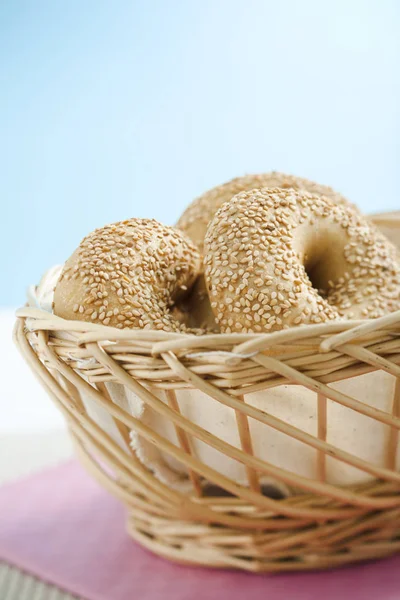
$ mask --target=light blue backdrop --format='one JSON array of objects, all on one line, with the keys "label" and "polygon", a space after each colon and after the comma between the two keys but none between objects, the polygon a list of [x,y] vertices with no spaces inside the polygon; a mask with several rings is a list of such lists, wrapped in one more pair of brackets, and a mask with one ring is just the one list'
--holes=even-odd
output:
[{"label": "light blue backdrop", "polygon": [[397,0],[355,1],[186,0],[101,0],[3,0],[0,4],[0,195],[2,204],[1,263],[1,305],[10,306],[22,304],[26,285],[36,281],[46,268],[65,259],[87,232],[108,222],[132,216],[152,216],[171,225],[189,201],[204,190],[241,173],[279,169],[333,185],[368,212],[399,208],[400,68],[400,4]]}]

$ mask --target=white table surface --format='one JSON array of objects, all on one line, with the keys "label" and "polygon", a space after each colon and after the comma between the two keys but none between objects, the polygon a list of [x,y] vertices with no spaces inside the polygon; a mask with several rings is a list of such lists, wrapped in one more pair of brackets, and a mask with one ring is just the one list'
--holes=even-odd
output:
[{"label": "white table surface", "polygon": [[12,340],[12,331],[15,320],[14,310],[0,310],[0,377],[1,383],[0,406],[0,483],[13,480],[38,470],[43,467],[54,464],[71,456],[72,449],[63,418],[31,372]]}]

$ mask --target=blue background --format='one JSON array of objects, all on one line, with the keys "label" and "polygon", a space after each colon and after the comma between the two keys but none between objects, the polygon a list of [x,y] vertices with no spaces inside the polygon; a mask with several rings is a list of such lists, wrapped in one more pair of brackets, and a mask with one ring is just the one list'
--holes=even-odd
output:
[{"label": "blue background", "polygon": [[107,1],[73,0],[0,1],[0,196],[2,205],[1,262],[1,306],[22,305],[26,286],[37,281],[44,269],[67,258],[85,234],[97,226],[131,216],[151,216],[172,225],[188,202],[202,191],[237,175],[278,169],[332,185],[369,212],[398,208],[400,116],[400,3],[395,0],[358,1],[180,0]]}]

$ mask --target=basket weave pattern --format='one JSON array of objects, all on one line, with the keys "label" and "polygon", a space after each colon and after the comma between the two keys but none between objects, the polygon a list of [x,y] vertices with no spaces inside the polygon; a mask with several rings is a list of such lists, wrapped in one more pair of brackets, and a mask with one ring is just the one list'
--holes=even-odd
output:
[{"label": "basket weave pattern", "polygon": [[[82,462],[100,483],[124,503],[128,511],[128,531],[133,538],[156,553],[177,561],[219,567],[232,567],[255,571],[273,571],[324,568],[387,555],[400,550],[400,474],[396,469],[400,423],[400,311],[377,320],[313,325],[267,334],[225,334],[198,336],[150,331],[123,331],[95,324],[64,320],[38,309],[25,308],[18,310],[15,331],[16,343],[49,394],[64,414]],[[327,405],[331,401],[386,425],[385,465],[378,466],[327,442],[329,423]],[[317,408],[317,435],[312,435],[245,402],[244,395],[282,385],[299,385],[314,391]],[[314,449],[317,478],[311,479],[275,466],[254,455],[249,423],[253,419]],[[240,444],[237,448],[181,415],[177,390],[181,388],[197,389],[234,411]],[[129,445],[131,430],[184,465],[191,483],[191,491],[187,493],[173,489],[158,479],[139,460]],[[396,379],[390,412],[379,410],[330,387],[331,383],[359,376],[377,370],[385,371]],[[177,444],[172,443],[114,403],[107,391],[106,382],[116,382],[131,390],[150,408],[175,425]],[[195,438],[246,466],[247,485],[241,485],[200,461],[193,448]],[[327,457],[352,466],[374,478],[367,483],[343,487],[326,482]],[[112,417],[127,446],[124,450],[89,416],[82,401],[82,395],[89,396]],[[263,494],[260,485],[261,476],[268,476],[297,490],[299,494],[283,499],[274,499]],[[226,496],[212,496],[204,493],[205,480],[226,492]]]}]

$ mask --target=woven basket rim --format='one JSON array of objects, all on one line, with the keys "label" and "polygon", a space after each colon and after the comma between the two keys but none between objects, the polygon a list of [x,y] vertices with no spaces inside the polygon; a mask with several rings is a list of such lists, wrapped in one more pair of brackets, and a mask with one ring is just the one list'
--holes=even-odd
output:
[{"label": "woven basket rim", "polygon": [[367,216],[371,219],[371,220],[380,222],[386,220],[390,220],[394,222],[394,224],[398,224],[400,220],[400,210],[391,210],[386,212],[374,213]]},{"label": "woven basket rim", "polygon": [[400,310],[376,319],[338,321],[293,327],[274,332],[264,333],[218,333],[197,335],[188,333],[167,332],[149,329],[129,329],[121,330],[113,327],[76,320],[67,320],[41,309],[26,306],[15,311],[17,319],[24,319],[27,327],[32,331],[36,330],[61,331],[77,334],[81,343],[92,341],[100,342],[104,341],[153,342],[153,353],[184,347],[193,349],[197,348],[217,350],[219,346],[227,346],[234,347],[238,358],[245,358],[266,348],[272,348],[277,345],[290,343],[294,344],[301,340],[313,338],[319,340],[319,351],[325,353],[330,351],[342,344],[371,335],[390,327],[400,331]]},{"label": "woven basket rim", "polygon": [[[300,337],[304,337],[304,330],[310,331],[310,336],[317,336],[331,333],[331,330],[345,331],[368,324],[368,330],[376,330],[396,323],[400,318],[400,309],[382,317],[374,319],[357,319],[338,321],[333,321],[317,324],[307,324],[291,327],[274,332],[224,333],[220,332],[208,333],[197,335],[193,333],[181,332],[167,332],[162,330],[152,329],[128,328],[121,330],[111,326],[80,320],[65,319],[45,310],[25,305],[15,310],[15,316],[19,318],[52,322],[59,325],[60,330],[104,332],[105,335],[111,333],[118,338],[121,334],[125,338],[130,335],[135,336],[139,334],[144,339],[151,337],[155,334],[161,338],[174,338],[179,339],[183,338],[208,340],[209,339],[222,338],[228,342],[236,339],[275,338],[277,333],[286,333],[285,337],[300,331]],[[376,323],[376,327],[369,326]]]}]

